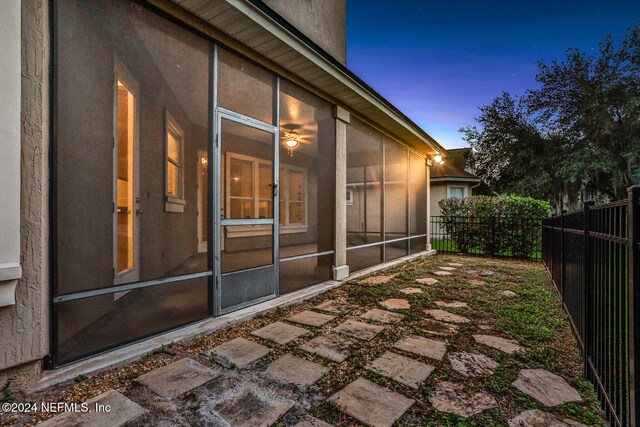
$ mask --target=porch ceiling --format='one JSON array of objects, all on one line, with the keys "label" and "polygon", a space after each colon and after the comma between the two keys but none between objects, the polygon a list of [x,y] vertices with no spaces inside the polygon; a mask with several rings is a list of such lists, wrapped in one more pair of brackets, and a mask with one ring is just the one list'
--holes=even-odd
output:
[{"label": "porch ceiling", "polygon": [[346,68],[304,38],[256,6],[249,0],[171,0],[215,27],[224,33],[321,90],[341,103],[347,108],[370,120],[424,154],[431,154],[435,152],[445,153],[445,149],[423,130]]}]

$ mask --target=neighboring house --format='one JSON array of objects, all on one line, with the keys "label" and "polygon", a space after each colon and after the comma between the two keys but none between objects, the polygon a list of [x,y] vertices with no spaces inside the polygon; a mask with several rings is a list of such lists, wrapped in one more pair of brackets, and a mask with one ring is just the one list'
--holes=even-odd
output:
[{"label": "neighboring house", "polygon": [[439,201],[444,199],[453,198],[462,198],[474,195],[485,194],[492,195],[493,193],[486,184],[484,184],[480,178],[473,174],[467,164],[470,153],[472,148],[448,149],[444,164],[439,165],[437,164],[431,168],[431,193],[430,197],[431,205],[431,216],[439,216],[440,212]]},{"label": "neighboring house", "polygon": [[54,368],[190,324],[196,324],[319,283],[349,278],[349,273],[405,256],[424,254],[429,248],[429,174],[432,155],[446,152],[433,138],[346,68],[346,0],[250,0],[3,0],[0,4],[0,154],[0,199],[0,381],[23,372],[37,372],[43,367]]}]

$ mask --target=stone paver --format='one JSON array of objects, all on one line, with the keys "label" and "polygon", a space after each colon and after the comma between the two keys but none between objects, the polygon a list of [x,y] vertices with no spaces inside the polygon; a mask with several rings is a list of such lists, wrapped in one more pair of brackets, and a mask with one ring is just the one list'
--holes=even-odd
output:
[{"label": "stone paver", "polygon": [[450,262],[446,264],[450,265],[448,266],[458,267],[462,267],[463,265],[462,263]]},{"label": "stone paver", "polygon": [[433,278],[420,278],[416,280],[416,283],[424,285],[434,285],[439,282],[437,279]]},{"label": "stone paver", "polygon": [[453,369],[465,376],[470,377],[490,376],[499,365],[495,360],[483,354],[475,353],[458,352],[448,354],[448,357]]},{"label": "stone paver", "polygon": [[405,299],[396,298],[392,298],[384,301],[379,302],[380,305],[385,308],[390,309],[410,309],[411,306],[409,302]]},{"label": "stone paver", "polygon": [[394,344],[392,347],[417,355],[437,360],[442,360],[446,352],[446,344],[443,342],[415,335],[409,335]]},{"label": "stone paver", "polygon": [[418,328],[428,333],[436,335],[452,335],[458,332],[459,327],[455,325],[446,323],[439,322],[435,320],[431,319],[422,319],[418,324]]},{"label": "stone paver", "polygon": [[384,330],[383,326],[376,325],[352,320],[348,320],[337,326],[334,330],[335,331],[348,336],[361,340],[368,341],[372,339],[378,334]]},{"label": "stone paver", "polygon": [[523,369],[516,380],[512,383],[516,388],[547,406],[556,406],[564,403],[571,402],[582,401],[582,399],[577,391],[573,388],[561,377],[548,371],[541,369]]},{"label": "stone paver", "polygon": [[382,323],[387,323],[387,324],[400,322],[405,316],[401,314],[379,309],[375,308],[368,311],[360,316],[361,318],[371,320]]},{"label": "stone paver", "polygon": [[423,293],[423,291],[421,288],[409,287],[407,288],[401,289],[400,292],[406,294],[416,294]]},{"label": "stone paver", "polygon": [[446,310],[432,309],[424,309],[423,312],[437,320],[446,322],[457,323],[468,323],[472,321],[466,317],[445,311]]},{"label": "stone paver", "polygon": [[486,277],[495,275],[496,273],[490,270],[476,269],[472,269],[467,271],[467,274],[482,277]]},{"label": "stone paver", "polygon": [[332,425],[313,417],[309,417],[309,418],[298,422],[294,427],[332,427]]},{"label": "stone paver", "polygon": [[418,389],[420,386],[433,371],[434,367],[413,359],[387,351],[380,357],[376,359],[367,365],[366,369],[370,370],[390,379],[414,389]]},{"label": "stone paver", "polygon": [[391,391],[372,382],[360,377],[329,398],[329,400],[335,403],[340,409],[348,415],[368,425],[375,427],[389,427],[405,413],[410,408],[414,401],[405,397],[398,393]]},{"label": "stone paver", "polygon": [[440,276],[449,276],[454,274],[448,271],[435,271],[433,274]]},{"label": "stone paver", "polygon": [[345,313],[351,311],[357,306],[349,304],[340,302],[336,300],[327,300],[316,306],[314,308],[318,310],[339,314]]},{"label": "stone paver", "polygon": [[449,302],[443,301],[434,301],[437,306],[448,308],[468,308],[468,304],[464,302],[460,301],[453,301]]},{"label": "stone paver", "polygon": [[237,427],[254,427],[258,426],[265,427],[271,426],[275,422],[295,405],[295,402],[281,397],[269,390],[261,389],[256,386],[244,386],[237,393],[222,401],[215,406],[215,410],[230,426]]},{"label": "stone paver", "polygon": [[358,284],[370,286],[373,286],[382,284],[387,283],[392,280],[396,277],[396,273],[391,275],[376,275],[368,277],[359,281],[358,280]]},{"label": "stone paver", "polygon": [[354,342],[344,337],[337,335],[320,335],[301,346],[300,348],[306,351],[339,363],[345,360],[350,354]]},{"label": "stone paver", "polygon": [[319,327],[329,322],[335,318],[335,316],[315,312],[307,310],[296,314],[287,318],[287,320],[296,323],[317,327]]},{"label": "stone paver", "polygon": [[[147,410],[115,390],[111,389],[87,401],[89,412],[66,412],[51,418],[38,425],[44,427],[118,427],[136,419],[146,413]],[[109,405],[111,410],[108,412],[95,412],[95,408],[97,404],[102,405]]]},{"label": "stone paver", "polygon": [[447,266],[443,266],[438,269],[446,271],[453,271],[457,269],[454,267]]},{"label": "stone paver", "polygon": [[266,373],[273,378],[301,386],[307,386],[312,384],[319,380],[329,369],[318,364],[290,354],[287,354],[272,362],[266,369]]},{"label": "stone paver", "polygon": [[515,417],[508,421],[509,427],[587,427],[586,425],[572,420],[566,419],[562,420],[551,414],[536,409],[534,410],[530,410],[524,411]]},{"label": "stone paver", "polygon": [[487,285],[487,282],[482,280],[476,279],[472,279],[468,281],[470,282],[469,283],[474,286],[482,286]]},{"label": "stone paver", "polygon": [[156,369],[138,377],[136,381],[148,388],[158,395],[166,399],[172,399],[206,383],[216,378],[221,375],[221,371],[212,369],[189,358],[184,358],[163,367]]},{"label": "stone paver", "polygon": [[280,322],[274,322],[260,329],[251,332],[252,335],[284,345],[310,332],[306,329]]},{"label": "stone paver", "polygon": [[510,354],[523,349],[516,341],[500,337],[488,335],[472,335],[476,342],[480,343],[499,350],[505,353]]},{"label": "stone paver", "polygon": [[485,410],[497,407],[497,402],[493,396],[483,391],[469,391],[461,384],[457,384],[445,381],[437,385],[433,393],[428,399],[438,411],[452,413],[465,418],[479,413]]},{"label": "stone paver", "polygon": [[518,295],[514,292],[509,290],[505,290],[505,291],[500,292],[500,295],[508,297],[514,297]]},{"label": "stone paver", "polygon": [[266,355],[271,351],[268,347],[262,345],[243,338],[235,338],[216,347],[207,352],[207,355],[212,356],[218,361],[225,366],[230,366],[243,367],[256,361]]}]

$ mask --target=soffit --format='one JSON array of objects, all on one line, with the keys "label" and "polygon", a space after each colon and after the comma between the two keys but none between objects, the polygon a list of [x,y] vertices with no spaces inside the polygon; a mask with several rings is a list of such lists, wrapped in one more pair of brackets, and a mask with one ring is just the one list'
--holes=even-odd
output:
[{"label": "soffit", "polygon": [[437,142],[419,127],[406,118],[385,100],[335,65],[263,12],[245,0],[172,0],[177,4],[258,53],[276,64],[289,71],[338,101],[348,108],[396,136],[421,153],[428,154],[445,151]]}]

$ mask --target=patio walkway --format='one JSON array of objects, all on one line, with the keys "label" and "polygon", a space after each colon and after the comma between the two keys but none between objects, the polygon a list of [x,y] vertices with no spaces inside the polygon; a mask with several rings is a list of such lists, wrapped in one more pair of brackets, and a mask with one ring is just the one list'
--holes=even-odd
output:
[{"label": "patio walkway", "polygon": [[[210,335],[163,348],[137,362],[99,374],[76,384],[69,384],[32,396],[17,396],[16,401],[48,400],[110,404],[119,410],[108,413],[66,413],[49,418],[43,425],[64,426],[79,421],[108,426],[127,425],[299,426],[354,425],[389,426],[393,425],[518,426],[558,426],[603,425],[591,385],[580,379],[581,360],[575,342],[546,275],[539,264],[453,256],[437,256],[412,261],[366,279],[337,288],[307,302],[273,312]],[[7,419],[18,424],[30,424],[34,415]]]}]

